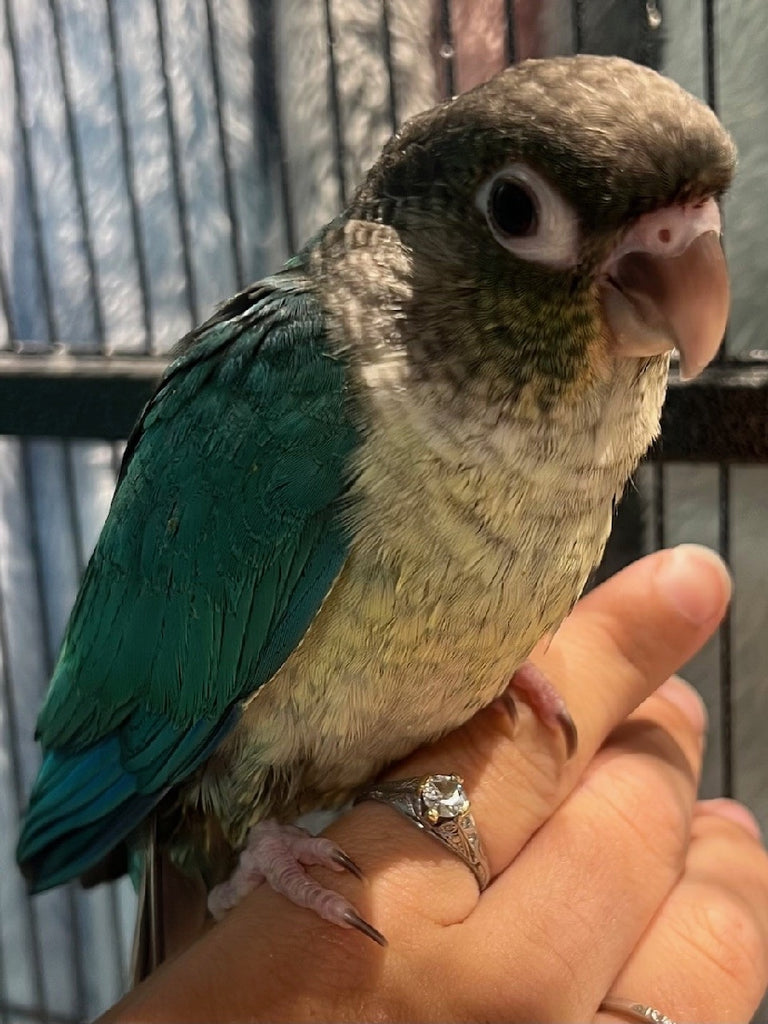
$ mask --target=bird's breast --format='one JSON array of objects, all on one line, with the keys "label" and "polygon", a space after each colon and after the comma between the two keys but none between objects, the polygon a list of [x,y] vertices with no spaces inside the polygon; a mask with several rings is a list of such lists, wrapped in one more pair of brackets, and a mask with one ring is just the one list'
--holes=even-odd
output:
[{"label": "bird's breast", "polygon": [[353,539],[348,559],[302,641],[274,677],[252,697],[237,728],[214,759],[211,777],[225,789],[217,797],[236,839],[252,817],[288,813],[342,800],[384,765],[468,719],[503,690],[513,672],[544,634],[556,627],[574,603],[601,554],[608,535],[618,469],[590,464],[585,484],[585,449],[578,442],[551,450],[510,421],[491,430],[486,422],[453,422],[428,401],[408,401],[399,389],[373,389],[367,407],[369,429],[357,459],[350,527]]}]

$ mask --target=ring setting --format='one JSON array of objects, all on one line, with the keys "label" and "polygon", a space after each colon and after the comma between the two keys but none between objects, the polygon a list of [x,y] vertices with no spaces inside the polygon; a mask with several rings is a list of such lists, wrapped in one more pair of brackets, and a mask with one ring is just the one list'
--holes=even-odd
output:
[{"label": "ring setting", "polygon": [[460,776],[453,774],[431,774],[420,777],[376,784],[368,788],[357,797],[355,803],[372,800],[390,805],[460,858],[474,874],[481,892],[487,887],[490,877],[488,863],[471,810],[471,805]]}]

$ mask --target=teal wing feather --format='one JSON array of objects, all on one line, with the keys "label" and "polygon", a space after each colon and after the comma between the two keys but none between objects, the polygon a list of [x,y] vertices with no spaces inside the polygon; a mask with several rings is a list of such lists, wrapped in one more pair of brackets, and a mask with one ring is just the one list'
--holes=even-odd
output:
[{"label": "teal wing feather", "polygon": [[320,307],[300,275],[279,275],[240,295],[195,333],[181,356],[170,367],[130,439],[110,513],[85,574],[37,726],[45,754],[19,842],[18,857],[35,889],[49,888],[88,869],[137,826],[166,791],[203,762],[235,723],[241,702],[271,677],[301,638],[344,563],[349,543],[342,514],[349,482],[349,461],[361,438],[352,409],[345,361],[330,351]]}]

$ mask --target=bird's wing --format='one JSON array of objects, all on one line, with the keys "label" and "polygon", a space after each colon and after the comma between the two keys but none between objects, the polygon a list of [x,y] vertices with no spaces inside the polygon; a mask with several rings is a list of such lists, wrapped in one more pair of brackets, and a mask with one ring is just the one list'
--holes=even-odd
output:
[{"label": "bird's wing", "polygon": [[31,797],[17,855],[35,890],[51,887],[90,868],[134,828],[172,785],[184,778],[210,754],[237,720],[240,702],[270,678],[300,640],[344,563],[348,542],[340,513],[348,484],[347,464],[360,439],[350,411],[345,364],[328,350],[320,307],[302,280],[278,276],[237,297],[193,336],[184,353],[170,366],[131,437],[109,516],[87,569],[37,728],[46,755]]}]

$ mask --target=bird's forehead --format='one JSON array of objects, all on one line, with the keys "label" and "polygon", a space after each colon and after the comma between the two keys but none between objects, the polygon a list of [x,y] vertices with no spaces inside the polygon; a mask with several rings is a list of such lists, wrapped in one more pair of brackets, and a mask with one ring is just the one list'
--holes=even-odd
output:
[{"label": "bird's forehead", "polygon": [[426,166],[426,180],[444,175],[469,183],[506,160],[522,159],[533,164],[588,216],[602,217],[610,211],[619,219],[663,202],[689,195],[720,193],[729,186],[736,155],[728,134],[711,111],[675,83],[649,69],[618,58],[578,57],[529,61],[501,73],[487,83],[416,119],[399,137],[399,158],[412,167],[416,179]]}]

